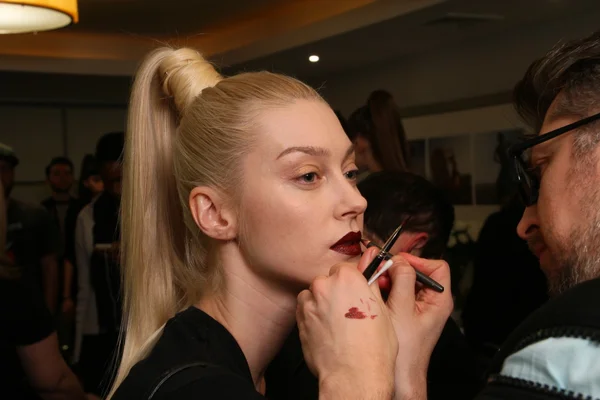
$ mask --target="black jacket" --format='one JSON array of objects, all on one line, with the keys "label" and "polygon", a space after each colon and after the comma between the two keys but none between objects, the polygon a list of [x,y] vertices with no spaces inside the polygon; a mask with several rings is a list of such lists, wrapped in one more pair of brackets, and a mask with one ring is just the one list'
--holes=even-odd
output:
[{"label": "black jacket", "polygon": [[599,278],[578,285],[560,296],[556,297],[535,312],[516,329],[509,337],[492,362],[490,380],[488,384],[476,400],[490,400],[509,399],[514,400],[529,399],[580,399],[577,394],[571,393],[555,388],[543,386],[528,381],[506,377],[500,374],[505,361],[509,356],[526,347],[540,341],[550,338],[571,337],[588,339],[600,345],[600,282]]},{"label": "black jacket", "polygon": [[115,332],[119,330],[122,313],[122,300],[120,268],[117,252],[96,249],[96,245],[117,246],[120,240],[119,219],[119,203],[107,193],[102,193],[93,205],[94,226],[93,231],[93,241],[95,248],[91,257],[90,278],[95,292],[99,323],[101,332]]}]

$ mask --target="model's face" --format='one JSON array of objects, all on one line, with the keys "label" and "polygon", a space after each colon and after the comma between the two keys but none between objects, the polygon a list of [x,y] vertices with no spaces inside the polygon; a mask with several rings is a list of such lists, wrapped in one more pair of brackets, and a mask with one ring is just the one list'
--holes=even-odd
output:
[{"label": "model's face", "polygon": [[[600,253],[598,245],[600,241],[600,175],[598,169],[598,147],[582,157],[575,156],[573,152],[574,140],[580,132],[576,130],[532,148],[532,166],[540,166],[541,182],[537,205],[526,208],[518,227],[519,236],[528,241],[531,250],[540,260],[540,265],[547,277],[551,294],[558,294],[576,284],[600,275]],[[554,103],[548,112],[540,133],[540,135],[577,121],[577,117],[553,117]]]},{"label": "model's face", "polygon": [[67,193],[71,190],[74,180],[73,176],[73,172],[70,165],[62,164],[56,164],[51,167],[49,172],[48,181],[51,188],[53,192],[58,193]]},{"label": "model's face", "polygon": [[366,202],[356,188],[356,168],[353,148],[334,113],[325,103],[314,101],[299,101],[292,105],[264,112],[260,119],[260,129],[255,146],[244,162],[243,184],[240,210],[241,246],[247,260],[256,273],[287,287],[298,290],[309,285],[317,275],[327,275],[330,268],[339,261],[358,261],[360,254],[360,236]]}]

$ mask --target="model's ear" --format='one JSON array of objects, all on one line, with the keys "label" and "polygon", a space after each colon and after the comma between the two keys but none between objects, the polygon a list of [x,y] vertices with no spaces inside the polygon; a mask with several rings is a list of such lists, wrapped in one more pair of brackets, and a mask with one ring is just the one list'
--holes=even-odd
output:
[{"label": "model's ear", "polygon": [[220,240],[232,240],[236,238],[237,234],[237,217],[228,200],[223,194],[209,187],[201,186],[193,189],[190,194],[189,201],[190,209],[194,220],[203,233],[212,238]]}]

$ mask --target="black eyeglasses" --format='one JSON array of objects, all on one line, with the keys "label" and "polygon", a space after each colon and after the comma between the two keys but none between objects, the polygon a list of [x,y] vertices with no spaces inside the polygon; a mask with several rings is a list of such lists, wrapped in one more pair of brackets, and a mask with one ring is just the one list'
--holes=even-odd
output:
[{"label": "black eyeglasses", "polygon": [[509,161],[511,170],[521,198],[527,207],[531,206],[537,203],[541,178],[537,168],[531,168],[529,157],[525,157],[525,152],[534,146],[545,142],[555,138],[561,135],[600,119],[600,113],[598,113],[542,135],[511,146],[508,150]]}]

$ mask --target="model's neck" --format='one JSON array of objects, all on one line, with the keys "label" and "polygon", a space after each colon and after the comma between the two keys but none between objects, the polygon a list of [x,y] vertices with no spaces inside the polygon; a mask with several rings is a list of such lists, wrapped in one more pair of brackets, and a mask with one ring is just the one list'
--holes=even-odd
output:
[{"label": "model's neck", "polygon": [[245,262],[237,245],[232,243],[220,251],[220,263],[224,273],[224,283],[219,293],[205,296],[195,305],[220,323],[229,331],[239,344],[247,360],[254,383],[257,390],[264,393],[265,388],[264,381],[265,370],[281,348],[295,323],[296,298],[297,292],[280,290],[274,282],[268,282],[255,275]]}]

